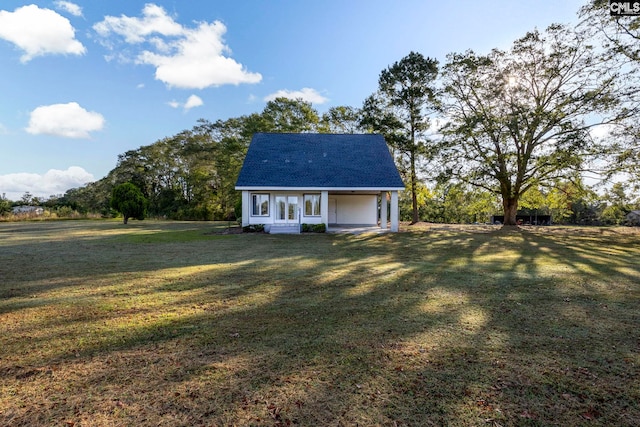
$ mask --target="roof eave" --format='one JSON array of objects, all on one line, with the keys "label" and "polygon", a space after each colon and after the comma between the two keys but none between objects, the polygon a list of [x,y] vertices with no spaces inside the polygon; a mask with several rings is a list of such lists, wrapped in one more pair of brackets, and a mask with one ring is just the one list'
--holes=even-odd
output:
[{"label": "roof eave", "polygon": [[235,189],[239,191],[316,191],[401,191],[405,190],[405,187],[380,186],[381,187],[333,187],[311,186],[307,187],[303,186],[298,187],[286,186],[248,186],[236,186]]}]

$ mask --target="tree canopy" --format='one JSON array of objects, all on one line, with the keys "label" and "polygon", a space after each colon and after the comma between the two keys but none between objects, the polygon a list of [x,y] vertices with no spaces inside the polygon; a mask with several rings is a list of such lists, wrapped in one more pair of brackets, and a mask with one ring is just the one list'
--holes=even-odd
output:
[{"label": "tree canopy", "polygon": [[110,203],[112,208],[123,215],[123,223],[127,224],[129,218],[134,218],[140,220],[144,219],[147,201],[138,187],[129,182],[118,185],[113,189]]},{"label": "tree canopy", "polygon": [[612,16],[609,12],[609,0],[590,0],[580,11],[580,15],[583,20],[579,26],[581,30],[601,45],[610,62],[620,69],[627,70],[623,79],[625,88],[618,94],[621,98],[620,108],[626,112],[626,118],[610,128],[607,137],[616,140],[603,155],[608,155],[609,159],[607,166],[609,178],[622,174],[635,179],[637,188],[637,182],[640,177],[640,123],[637,118],[640,113],[640,16]]},{"label": "tree canopy", "polygon": [[611,54],[621,54],[635,62],[640,62],[640,16],[612,16],[610,13],[610,0],[589,0],[587,4],[580,9],[580,16],[584,20],[583,24],[587,30],[596,32],[596,35],[601,37],[603,42],[603,47],[610,50]]}]

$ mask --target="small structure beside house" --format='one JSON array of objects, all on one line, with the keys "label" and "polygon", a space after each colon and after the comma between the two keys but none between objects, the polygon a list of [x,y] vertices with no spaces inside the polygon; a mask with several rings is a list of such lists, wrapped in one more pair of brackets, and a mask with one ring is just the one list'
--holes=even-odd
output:
[{"label": "small structure beside house", "polygon": [[21,206],[16,206],[12,208],[12,213],[15,215],[24,215],[31,214],[36,215],[38,216],[43,214],[44,213],[44,209],[42,207],[38,206],[33,206],[23,205]]},{"label": "small structure beside house", "polygon": [[317,134],[257,133],[253,137],[236,184],[236,190],[242,191],[242,226],[264,224],[265,230],[272,233],[283,232],[298,233],[302,224],[325,224],[326,228],[339,225],[379,226],[387,230],[389,218],[391,231],[397,232],[399,228],[398,192],[405,188],[383,136],[375,134]]},{"label": "small structure beside house", "polygon": [[625,216],[625,223],[626,225],[635,226],[640,226],[640,210],[634,210],[630,212]]},{"label": "small structure beside house", "polygon": [[[552,219],[551,215],[525,214],[516,214],[516,223],[519,225],[552,225]],[[504,223],[505,215],[493,215],[491,218],[491,223],[499,225]]]}]

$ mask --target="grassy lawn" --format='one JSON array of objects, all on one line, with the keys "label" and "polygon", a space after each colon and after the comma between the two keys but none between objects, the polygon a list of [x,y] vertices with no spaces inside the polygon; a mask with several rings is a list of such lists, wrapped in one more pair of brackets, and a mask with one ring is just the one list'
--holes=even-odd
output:
[{"label": "grassy lawn", "polygon": [[402,234],[312,235],[218,234],[226,224],[171,222],[68,221],[0,224],[0,425],[23,426],[289,426],[384,426],[640,425],[640,230],[554,227],[505,230],[493,227],[402,227]]}]

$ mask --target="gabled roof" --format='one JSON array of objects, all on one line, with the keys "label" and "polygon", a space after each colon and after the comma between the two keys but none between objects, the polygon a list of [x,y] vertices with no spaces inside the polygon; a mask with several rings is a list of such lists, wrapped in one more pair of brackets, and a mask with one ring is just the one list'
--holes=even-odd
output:
[{"label": "gabled roof", "polygon": [[236,184],[236,189],[275,188],[317,188],[338,189],[363,188],[394,190],[403,189],[404,185],[383,136],[375,134],[302,134],[256,133],[253,137]]}]

